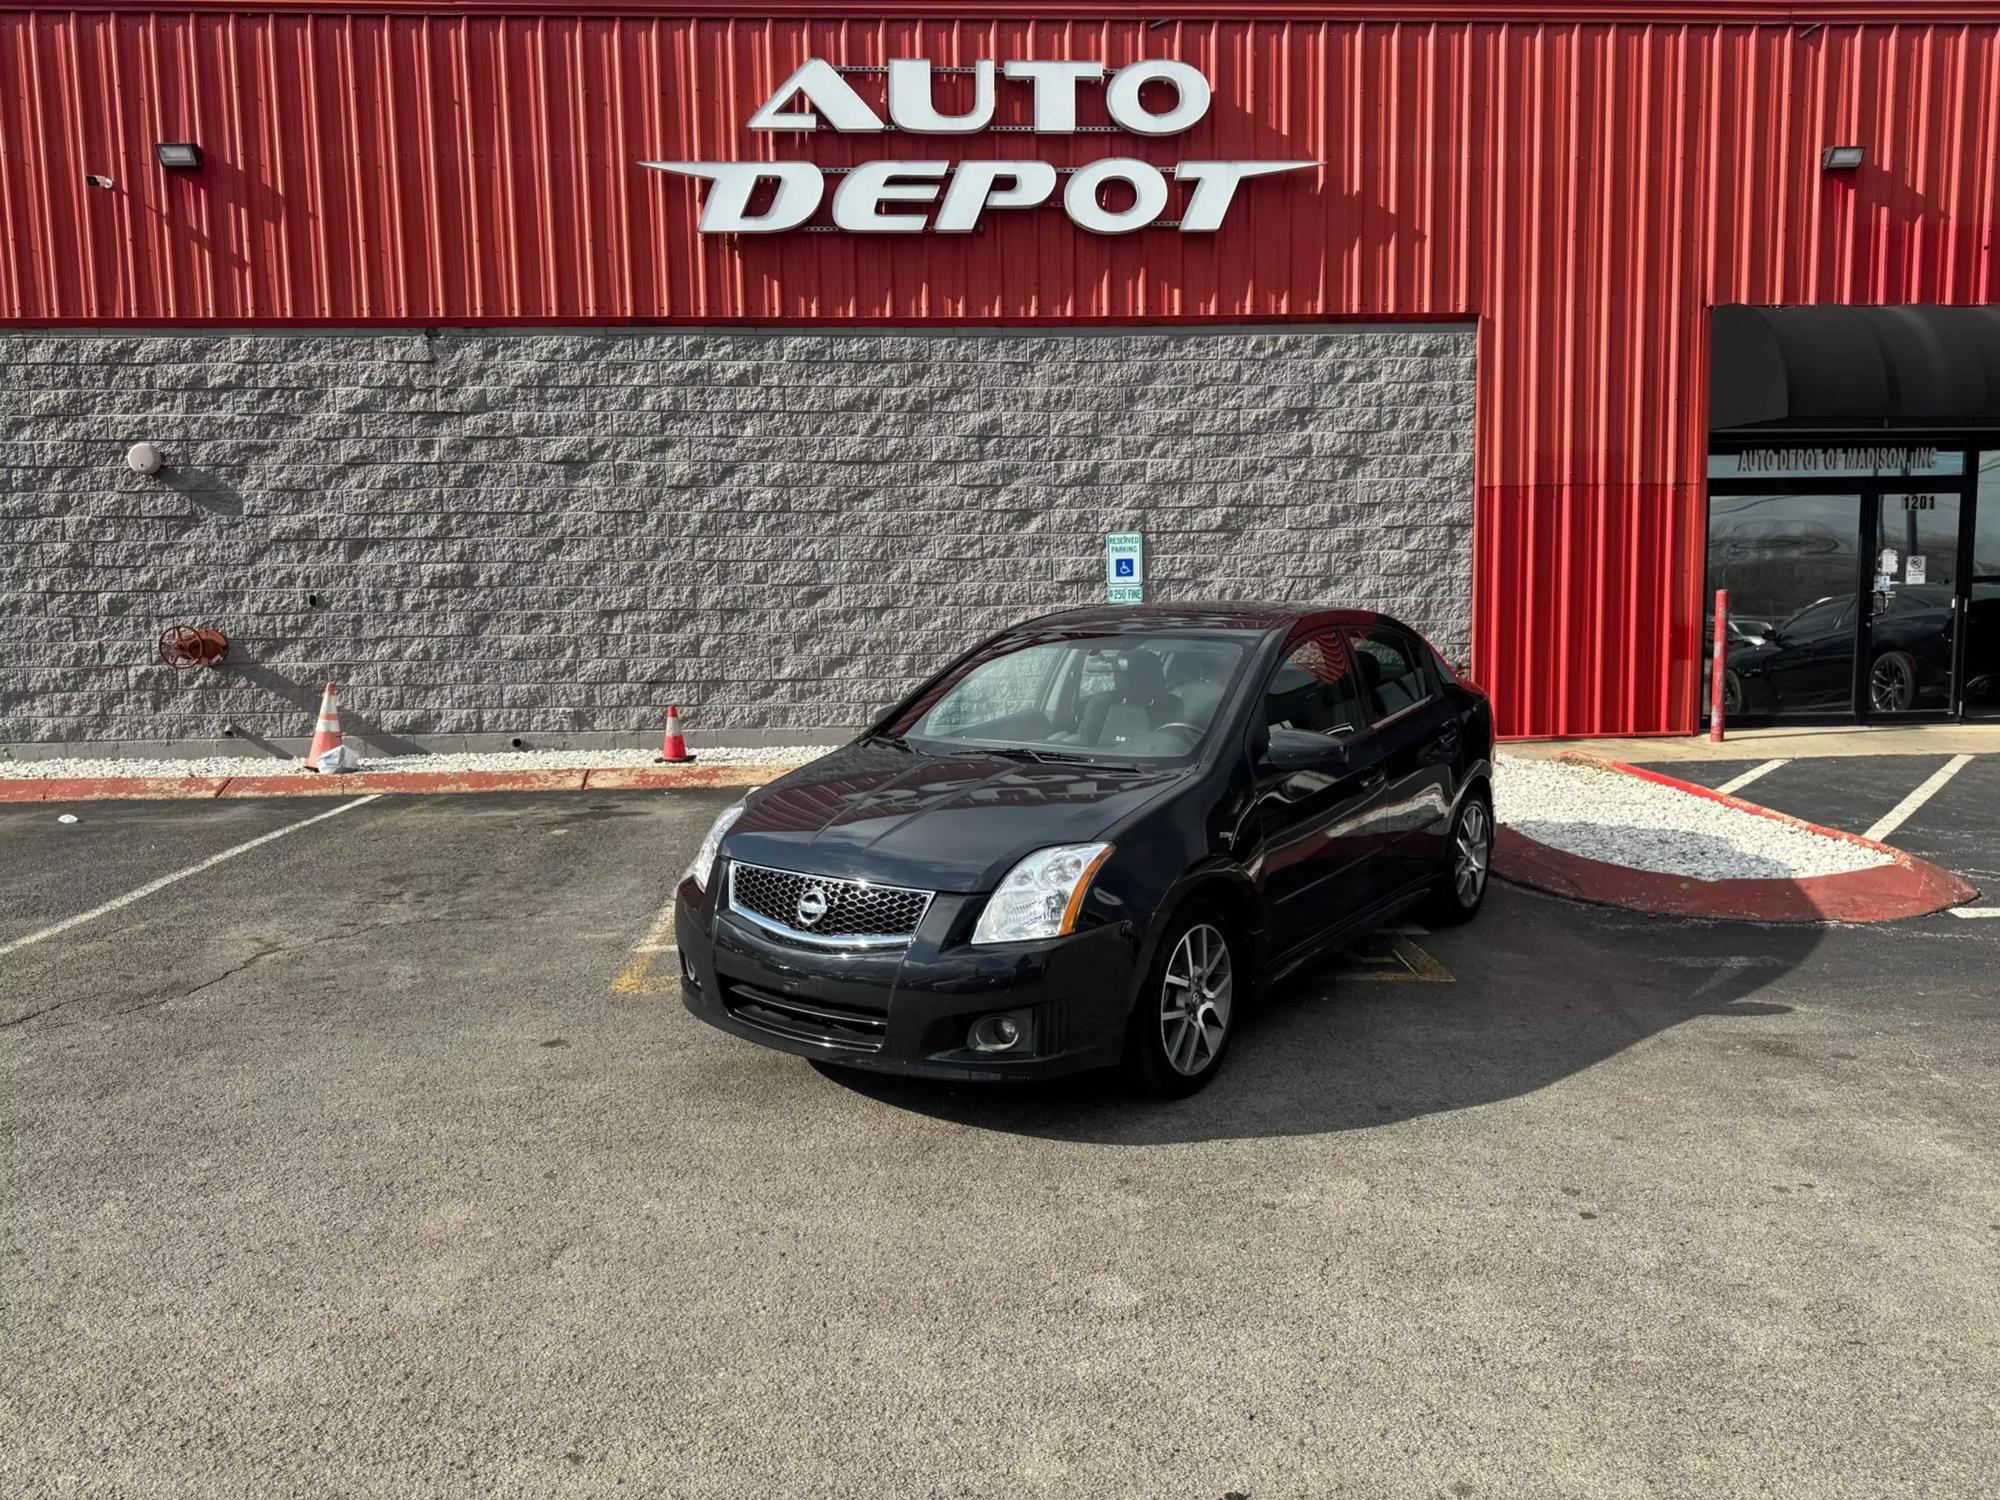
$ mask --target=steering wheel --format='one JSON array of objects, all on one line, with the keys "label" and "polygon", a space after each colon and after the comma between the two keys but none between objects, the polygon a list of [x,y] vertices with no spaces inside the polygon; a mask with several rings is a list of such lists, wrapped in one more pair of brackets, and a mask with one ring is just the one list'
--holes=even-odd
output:
[{"label": "steering wheel", "polygon": [[1198,740],[1203,732],[1202,727],[1187,722],[1175,721],[1154,727],[1154,732],[1184,731]]}]

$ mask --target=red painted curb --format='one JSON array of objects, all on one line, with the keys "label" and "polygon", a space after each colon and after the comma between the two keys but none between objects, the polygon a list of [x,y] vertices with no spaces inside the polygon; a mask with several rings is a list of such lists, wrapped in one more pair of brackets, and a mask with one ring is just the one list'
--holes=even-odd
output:
[{"label": "red painted curb", "polygon": [[44,779],[26,778],[0,779],[0,803],[103,800],[112,799],[155,800],[215,797],[227,778],[164,777]]},{"label": "red painted curb", "polygon": [[1581,901],[1659,915],[1767,922],[1881,922],[1928,914],[1973,901],[1979,893],[1942,868],[1892,847],[1785,815],[1666,775],[1570,751],[1560,758],[1632,775],[1757,815],[1878,851],[1891,862],[1866,870],[1795,879],[1736,878],[1710,881],[1611,864],[1553,848],[1503,826],[1496,838],[1494,872],[1511,882]]},{"label": "red painted curb", "polygon": [[225,798],[301,795],[306,796],[393,792],[448,793],[558,791],[582,789],[586,773],[581,769],[508,772],[366,772],[331,775],[268,775],[231,778],[216,795]]},{"label": "red painted curb", "polygon": [[586,784],[589,789],[645,789],[683,787],[716,787],[757,785],[789,770],[789,766],[754,765],[680,766],[661,765],[648,767],[624,767],[588,771]]},{"label": "red painted curb", "polygon": [[789,765],[733,765],[462,772],[380,771],[333,775],[269,774],[223,777],[0,778],[0,803],[358,795],[370,793],[459,794],[696,788],[758,785],[786,772]]}]

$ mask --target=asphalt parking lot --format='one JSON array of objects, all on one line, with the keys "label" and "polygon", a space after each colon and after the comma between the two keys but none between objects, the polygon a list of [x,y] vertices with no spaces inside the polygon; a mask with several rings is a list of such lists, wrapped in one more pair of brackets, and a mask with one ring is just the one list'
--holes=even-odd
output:
[{"label": "asphalt parking lot", "polygon": [[1218,1083],[1181,1104],[1142,1104],[1095,1078],[1005,1092],[841,1078],[708,1030],[679,1008],[660,910],[707,822],[732,793],[0,806],[0,1245],[7,1359],[0,1491],[11,1496],[1251,1496],[1882,1496],[1986,1493],[2000,1477],[2000,981],[2000,922],[1926,921],[1875,928],[1766,928],[1650,921],[1501,888],[1471,929],[1397,935],[1284,991],[1246,1024]]}]

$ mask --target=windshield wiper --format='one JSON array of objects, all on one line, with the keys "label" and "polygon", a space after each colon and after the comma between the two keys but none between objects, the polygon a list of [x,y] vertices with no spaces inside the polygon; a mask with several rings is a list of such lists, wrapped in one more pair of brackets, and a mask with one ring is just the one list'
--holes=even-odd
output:
[{"label": "windshield wiper", "polygon": [[907,739],[901,736],[882,734],[869,734],[865,737],[867,742],[884,744],[896,749],[914,753],[914,748]]},{"label": "windshield wiper", "polygon": [[1021,746],[1005,746],[963,751],[957,754],[977,755],[981,754],[1027,760],[1039,763],[1053,763],[1088,766],[1092,768],[1133,771],[1141,769],[1136,763],[1102,759],[1050,750],[1044,750]]}]

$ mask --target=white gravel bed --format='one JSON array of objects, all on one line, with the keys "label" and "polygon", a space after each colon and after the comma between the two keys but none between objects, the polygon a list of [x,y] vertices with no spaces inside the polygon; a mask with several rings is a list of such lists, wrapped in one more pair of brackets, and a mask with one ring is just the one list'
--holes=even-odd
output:
[{"label": "white gravel bed", "polygon": [[1502,755],[1496,774],[1497,819],[1526,837],[1573,854],[1626,867],[1709,880],[1736,878],[1788,879],[1845,873],[1890,863],[1889,857],[1863,846],[1750,813],[1627,774],[1576,763]]},{"label": "white gravel bed", "polygon": [[[131,757],[0,761],[0,779],[106,778],[115,777],[202,777],[312,775],[300,761],[247,755],[174,759]],[[364,757],[362,770],[440,772],[568,770],[643,767],[655,764],[656,748],[581,750],[515,750]],[[799,765],[838,747],[825,745],[695,749],[696,765]]]}]

